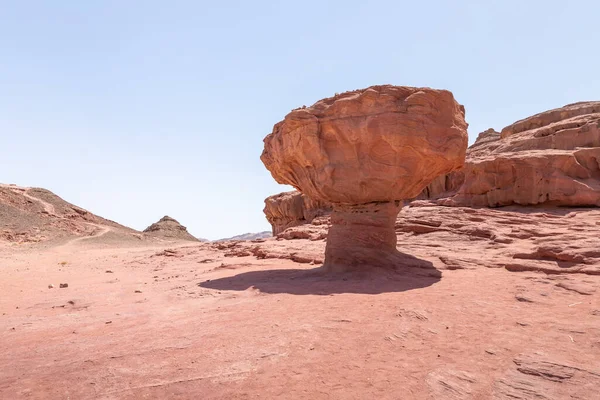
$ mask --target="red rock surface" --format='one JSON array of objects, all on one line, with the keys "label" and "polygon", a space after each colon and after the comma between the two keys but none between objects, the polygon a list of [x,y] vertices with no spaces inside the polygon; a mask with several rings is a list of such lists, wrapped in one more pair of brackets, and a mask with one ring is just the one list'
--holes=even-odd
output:
[{"label": "red rock surface", "polygon": [[329,214],[332,209],[331,204],[320,201],[314,200],[299,192],[295,191],[285,192],[265,198],[265,207],[263,211],[267,219],[272,226],[273,235],[276,235],[291,227],[312,222],[316,217]]},{"label": "red rock surface", "polygon": [[[445,174],[463,166],[467,142],[464,108],[457,103],[449,91],[385,85],[349,92],[319,101],[310,107],[294,110],[275,126],[272,133],[264,139],[265,146],[261,159],[276,181],[294,186],[310,198],[333,204],[332,223],[327,244],[325,266],[331,271],[359,268],[396,268],[397,264],[396,238],[393,229],[395,218],[401,206],[401,200],[414,197],[437,176]],[[275,216],[268,210],[268,215],[274,220]]]},{"label": "red rock surface", "polygon": [[491,130],[482,133],[468,151],[464,169],[437,179],[421,194],[420,198],[453,197],[442,204],[453,205],[494,207],[514,204],[527,205],[545,204],[553,206],[600,206],[600,102],[583,102],[544,112],[517,122],[503,129],[501,135]]},{"label": "red rock surface", "polygon": [[[591,208],[521,207],[514,206],[497,209],[440,206],[428,201],[414,201],[399,212],[395,225],[399,249],[411,249],[411,254],[418,249],[418,257],[431,261],[433,266],[439,270],[467,268],[485,253],[485,263],[487,268],[505,268],[511,270],[542,271],[549,274],[576,273],[600,275],[600,250],[597,245],[600,234],[600,209]],[[321,217],[318,225],[308,224],[287,229],[272,240],[259,243],[237,242],[228,249],[233,256],[238,250],[266,258],[292,257],[307,262],[322,263],[325,244],[331,224],[327,217]],[[305,250],[297,249],[286,253],[278,250],[271,251],[272,243],[278,243],[283,239],[298,239],[298,243],[306,241]]]}]

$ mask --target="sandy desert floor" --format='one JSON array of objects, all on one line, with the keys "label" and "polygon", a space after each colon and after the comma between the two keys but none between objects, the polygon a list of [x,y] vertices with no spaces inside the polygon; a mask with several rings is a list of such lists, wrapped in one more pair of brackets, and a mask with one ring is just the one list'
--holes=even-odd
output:
[{"label": "sandy desert floor", "polygon": [[[0,248],[0,399],[191,399],[366,399],[594,399],[600,384],[600,276],[592,274],[548,274],[528,271],[512,272],[504,268],[427,268],[408,268],[400,274],[377,273],[323,277],[317,266],[284,259],[258,259],[252,255],[234,257],[211,243],[138,246],[116,248],[99,245],[93,238],[49,248],[10,245]],[[454,257],[465,253],[457,248]]]}]

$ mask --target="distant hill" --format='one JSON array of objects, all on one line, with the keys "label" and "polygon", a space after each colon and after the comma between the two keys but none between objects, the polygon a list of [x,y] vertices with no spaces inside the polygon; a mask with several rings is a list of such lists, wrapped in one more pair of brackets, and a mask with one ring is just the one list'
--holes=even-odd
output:
[{"label": "distant hill", "polygon": [[264,232],[251,233],[247,233],[227,238],[220,239],[215,241],[236,240],[251,240],[267,238],[272,237],[272,235],[271,231],[262,231]]},{"label": "distant hill", "polygon": [[204,241],[195,237],[188,232],[186,227],[182,225],[176,220],[168,216],[165,216],[158,221],[159,222],[154,223],[144,230],[144,233],[156,236],[173,239],[193,241]]},{"label": "distant hill", "polygon": [[138,241],[143,239],[143,234],[135,230],[98,216],[82,208],[69,203],[46,189],[23,187],[11,184],[0,184],[0,242],[25,243],[77,241],[85,239],[97,239],[102,238],[102,242],[131,240]]}]

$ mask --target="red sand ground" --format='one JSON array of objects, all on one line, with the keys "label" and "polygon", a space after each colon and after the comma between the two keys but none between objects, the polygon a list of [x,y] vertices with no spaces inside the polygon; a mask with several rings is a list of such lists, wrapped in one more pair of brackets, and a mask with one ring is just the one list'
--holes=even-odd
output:
[{"label": "red sand ground", "polygon": [[[517,214],[500,211],[421,207],[405,209],[399,233],[399,248],[418,258],[399,276],[380,273],[326,277],[313,273],[318,266],[275,258],[258,259],[243,249],[265,256],[281,256],[287,247],[287,257],[306,261],[322,257],[323,241],[270,239],[260,242],[178,244],[165,251],[165,245],[108,247],[98,238],[72,241],[57,247],[7,245],[0,248],[0,399],[274,399],[597,399],[600,386],[600,267],[592,249],[600,224],[598,211],[573,211],[575,215]],[[562,244],[563,256],[533,255],[539,243]],[[589,258],[575,262],[559,261],[577,249]],[[539,264],[550,274],[524,270]],[[442,222],[436,229],[426,229],[436,218]]]}]

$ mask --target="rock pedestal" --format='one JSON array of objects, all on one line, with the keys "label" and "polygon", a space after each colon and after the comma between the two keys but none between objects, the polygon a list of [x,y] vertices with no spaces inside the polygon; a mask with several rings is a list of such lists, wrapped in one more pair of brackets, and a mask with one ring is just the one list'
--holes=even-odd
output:
[{"label": "rock pedestal", "polygon": [[397,237],[395,231],[396,218],[401,208],[400,202],[371,203],[359,205],[335,205],[331,217],[332,226],[329,231],[325,253],[324,268],[329,271],[336,272],[358,269],[369,267],[394,268],[399,266],[394,264],[398,252],[396,248]]}]

